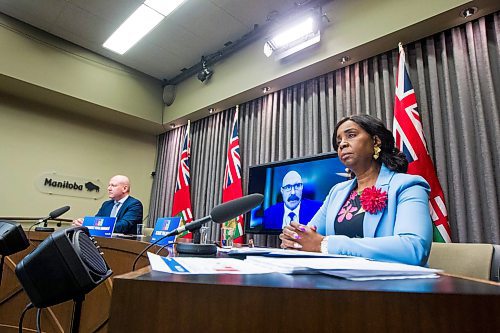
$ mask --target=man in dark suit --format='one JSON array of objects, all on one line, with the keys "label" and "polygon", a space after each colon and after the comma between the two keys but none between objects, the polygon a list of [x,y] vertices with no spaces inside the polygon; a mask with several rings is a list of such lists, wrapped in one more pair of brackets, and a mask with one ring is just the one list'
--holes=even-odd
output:
[{"label": "man in dark suit", "polygon": [[[142,223],[143,213],[143,207],[140,201],[130,196],[130,182],[127,176],[117,175],[110,179],[108,187],[108,195],[111,200],[105,201],[95,216],[106,217],[116,217],[116,222],[114,230],[115,233],[134,234],[136,233],[136,225]],[[82,225],[83,219],[81,218],[73,221],[75,225]]]},{"label": "man in dark suit", "polygon": [[299,173],[293,170],[285,175],[282,181],[282,185],[280,190],[283,198],[283,202],[278,203],[264,210],[263,227],[267,229],[281,229],[292,221],[296,221],[304,225],[309,222],[321,206],[322,202],[306,199],[302,199],[303,182]]}]

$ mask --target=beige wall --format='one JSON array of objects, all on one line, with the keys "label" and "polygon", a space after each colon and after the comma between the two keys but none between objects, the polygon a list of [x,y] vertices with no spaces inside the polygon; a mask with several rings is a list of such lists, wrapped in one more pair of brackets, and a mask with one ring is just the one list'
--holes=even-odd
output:
[{"label": "beige wall", "polygon": [[[148,132],[158,134],[170,129],[169,123],[179,125],[208,116],[208,107],[214,107],[219,111],[262,96],[262,86],[268,86],[275,91],[397,47],[399,40],[404,44],[466,22],[459,12],[468,7],[475,6],[479,8],[478,13],[466,20],[472,20],[499,9],[498,0],[424,0],[418,1],[402,0],[334,0],[324,5],[323,9],[331,21],[324,26],[321,45],[284,61],[276,61],[272,58],[266,58],[263,53],[264,37],[260,38],[226,58],[213,65],[214,75],[204,85],[194,76],[176,86],[176,95],[173,105],[165,107],[162,101],[162,82],[34,28],[0,13],[0,91],[37,100],[47,100],[65,110]],[[340,64],[339,58],[347,54],[352,60],[346,64]],[[26,94],[27,89],[33,93]]]},{"label": "beige wall", "polygon": [[[68,112],[83,114],[99,119],[157,134],[163,132],[162,121],[163,102],[162,97],[162,81],[134,70],[13,19],[0,13],[0,43],[2,51],[0,55],[0,91],[26,98],[41,100],[50,100],[48,103],[60,105]],[[31,85],[33,93],[29,95],[23,95],[22,85]]]},{"label": "beige wall", "polygon": [[71,210],[62,217],[73,218],[95,213],[107,195],[98,200],[46,194],[38,191],[35,186],[35,181],[41,174],[54,171],[60,174],[101,179],[105,185],[113,174],[125,174],[131,178],[132,195],[140,199],[144,205],[146,216],[149,203],[152,180],[150,173],[154,170],[156,151],[156,136],[132,131],[115,125],[103,124],[87,117],[9,96],[0,94],[0,216],[41,216],[60,206],[71,205]]}]

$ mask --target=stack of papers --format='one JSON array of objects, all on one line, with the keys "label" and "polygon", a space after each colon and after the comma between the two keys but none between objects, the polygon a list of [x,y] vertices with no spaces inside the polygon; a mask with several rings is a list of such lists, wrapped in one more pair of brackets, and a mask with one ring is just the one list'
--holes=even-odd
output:
[{"label": "stack of papers", "polygon": [[250,248],[246,249],[238,249],[238,254],[247,254],[245,261],[232,258],[175,257],[164,257],[148,252],[150,262],[152,270],[176,274],[258,274],[273,273],[296,274],[325,274],[355,281],[426,278],[437,278],[441,270],[431,269],[423,267],[396,263],[382,262],[364,258],[335,255],[329,255],[300,251],[269,249]]},{"label": "stack of papers", "polygon": [[397,279],[420,278],[435,278],[439,276],[436,274],[442,271],[418,266],[395,263],[382,262],[358,257],[302,258],[290,258],[264,257],[260,257],[248,257],[245,261],[268,268],[272,268],[279,272],[287,274],[316,274],[320,273],[357,281],[363,281],[377,279]]},{"label": "stack of papers", "polygon": [[317,252],[312,252],[284,249],[258,247],[248,248],[233,248],[228,251],[221,251],[226,253],[231,256],[251,256],[253,255],[269,257],[286,257],[303,258],[316,257],[320,258],[339,257],[348,257],[350,256],[331,254],[325,254]]},{"label": "stack of papers", "polygon": [[262,274],[276,272],[273,270],[241,260],[230,258],[214,258],[192,257],[176,257],[172,258],[168,257],[164,257],[148,252],[148,256],[152,270],[176,274]]}]

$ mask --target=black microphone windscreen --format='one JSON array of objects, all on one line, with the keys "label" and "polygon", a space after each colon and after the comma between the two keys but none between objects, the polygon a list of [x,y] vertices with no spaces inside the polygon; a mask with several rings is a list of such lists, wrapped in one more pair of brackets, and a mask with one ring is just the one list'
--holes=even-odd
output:
[{"label": "black microphone windscreen", "polygon": [[66,206],[59,208],[49,213],[49,217],[52,219],[56,218],[62,215],[68,211],[70,210],[70,206]]},{"label": "black microphone windscreen", "polygon": [[213,208],[210,214],[213,221],[217,223],[222,223],[230,220],[249,211],[263,202],[264,196],[258,193],[254,193],[219,205]]}]

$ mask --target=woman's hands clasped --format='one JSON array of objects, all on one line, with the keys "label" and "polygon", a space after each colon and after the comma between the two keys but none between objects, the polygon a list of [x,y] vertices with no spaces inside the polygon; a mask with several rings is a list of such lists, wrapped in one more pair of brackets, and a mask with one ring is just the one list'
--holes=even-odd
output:
[{"label": "woman's hands clasped", "polygon": [[297,222],[291,222],[291,224],[285,227],[279,237],[282,241],[281,248],[287,249],[285,248],[314,252],[321,252],[321,242],[324,237],[316,232],[316,227],[310,227],[300,224]]}]

